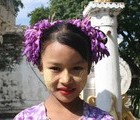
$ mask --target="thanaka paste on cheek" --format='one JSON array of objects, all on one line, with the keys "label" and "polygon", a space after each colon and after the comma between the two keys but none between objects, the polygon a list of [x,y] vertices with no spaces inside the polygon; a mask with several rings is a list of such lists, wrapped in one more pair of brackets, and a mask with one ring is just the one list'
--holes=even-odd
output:
[{"label": "thanaka paste on cheek", "polygon": [[85,68],[85,70],[81,71],[78,76],[75,76],[74,78],[78,83],[79,85],[79,89],[82,91],[85,86],[87,79],[88,72]]},{"label": "thanaka paste on cheek", "polygon": [[[45,84],[47,87],[49,91],[54,91],[54,87],[56,83],[57,84],[58,81],[56,81],[60,79],[58,78],[57,80],[57,76],[53,77],[51,72],[48,71],[50,70],[44,70],[44,78]],[[73,80],[78,84],[79,88],[79,90],[82,90],[84,87],[86,83],[87,79],[88,71],[86,70],[84,70],[80,72],[77,76],[73,76]]]},{"label": "thanaka paste on cheek", "polygon": [[86,70],[82,71],[81,70],[79,77],[80,75],[82,79],[81,83],[80,88],[82,91],[83,89],[84,88],[87,81],[87,79],[88,71]]},{"label": "thanaka paste on cheek", "polygon": [[52,75],[48,70],[44,70],[44,77],[45,85],[47,86],[48,90],[53,91],[52,83],[53,85]]}]

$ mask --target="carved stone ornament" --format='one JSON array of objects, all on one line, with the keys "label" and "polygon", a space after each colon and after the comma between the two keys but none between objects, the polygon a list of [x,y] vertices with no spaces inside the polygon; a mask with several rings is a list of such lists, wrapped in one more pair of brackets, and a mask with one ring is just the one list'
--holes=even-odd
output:
[{"label": "carved stone ornament", "polygon": [[[128,90],[131,84],[132,76],[130,68],[128,64],[121,58],[119,58],[120,73],[121,81],[121,95],[125,94]],[[89,73],[88,79],[89,79],[87,83],[85,88],[87,89],[88,87],[92,88],[90,87],[94,87],[94,88],[91,89],[95,90],[95,79],[94,70],[94,65],[92,65],[90,75]],[[88,85],[91,83],[92,81],[92,85]],[[94,82],[94,86],[93,84]]]},{"label": "carved stone ornament", "polygon": [[[112,14],[113,16],[117,16],[122,10],[125,6],[123,2],[108,2],[112,0],[97,0],[89,2],[88,6],[84,9],[83,14],[83,16],[91,16],[95,15],[94,16],[98,14],[99,15]],[[105,1],[107,2],[102,2]]]},{"label": "carved stone ornament", "polygon": [[130,68],[128,64],[121,58],[119,58],[120,73],[121,79],[121,93],[122,95],[126,93],[128,90],[131,84],[132,76]]}]

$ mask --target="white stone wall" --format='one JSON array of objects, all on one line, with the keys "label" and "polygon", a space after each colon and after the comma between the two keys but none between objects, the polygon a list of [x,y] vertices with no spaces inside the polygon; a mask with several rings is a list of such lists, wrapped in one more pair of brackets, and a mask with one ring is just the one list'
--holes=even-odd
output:
[{"label": "white stone wall", "polygon": [[[23,59],[20,65],[16,65],[13,71],[8,71],[0,72],[0,114],[5,113],[17,113],[21,110],[44,101],[48,94],[47,90],[46,89],[43,84],[42,84],[38,78],[42,79],[37,68],[29,65],[29,63],[24,59]],[[31,68],[31,67],[33,68],[37,75],[37,77],[35,74]]]}]

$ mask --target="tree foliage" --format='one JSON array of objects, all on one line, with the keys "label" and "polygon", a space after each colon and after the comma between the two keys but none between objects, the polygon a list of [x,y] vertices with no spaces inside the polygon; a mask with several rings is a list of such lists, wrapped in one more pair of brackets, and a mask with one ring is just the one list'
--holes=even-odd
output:
[{"label": "tree foliage", "polygon": [[30,24],[33,24],[42,19],[48,18],[50,14],[49,12],[49,8],[46,8],[42,6],[39,8],[37,8],[29,14],[27,15],[30,16],[31,16]]},{"label": "tree foliage", "polygon": [[140,23],[140,1],[138,0],[127,0],[126,3],[125,9],[123,11],[118,18],[118,22],[119,24],[118,29],[118,33],[122,35],[124,39],[122,43],[120,45],[120,51],[121,55],[124,59],[130,63],[134,63],[139,69],[140,67],[140,53],[139,55],[140,49],[140,35],[139,31]]},{"label": "tree foliage", "polygon": [[120,55],[130,66],[132,73],[133,76],[135,76],[135,78],[133,78],[133,83],[132,81],[131,86],[128,92],[129,95],[131,95],[132,101],[133,111],[132,111],[135,116],[140,118],[140,34],[139,30],[140,24],[140,1],[138,0],[125,0],[125,8],[122,13],[118,16],[118,24],[119,22],[118,30],[118,34],[120,34],[123,36],[123,40],[121,44],[119,45],[119,49]]},{"label": "tree foliage", "polygon": [[[85,7],[86,7],[89,1],[89,0],[64,0],[66,1],[60,0],[50,0],[50,4],[49,7],[41,7],[36,9],[27,15],[31,16],[30,24],[34,24],[35,23],[39,20],[41,19],[48,18],[52,20],[62,19],[62,20],[70,18],[82,18],[82,12],[84,8]],[[40,16],[37,15],[39,14]],[[47,12],[44,12],[45,11]],[[44,17],[41,17],[42,16]]]},{"label": "tree foliage", "polygon": [[14,8],[15,6],[15,11],[16,13],[19,12],[19,8],[21,7],[22,9],[24,6],[21,0],[13,0]]},{"label": "tree foliage", "polygon": [[76,18],[81,18],[82,16],[82,12],[84,8],[85,7],[86,7],[89,1],[90,0],[75,0],[77,1],[73,0],[65,0],[65,2],[62,0],[52,0],[51,3],[50,8],[51,14],[55,14],[55,15],[54,19],[61,19]]}]

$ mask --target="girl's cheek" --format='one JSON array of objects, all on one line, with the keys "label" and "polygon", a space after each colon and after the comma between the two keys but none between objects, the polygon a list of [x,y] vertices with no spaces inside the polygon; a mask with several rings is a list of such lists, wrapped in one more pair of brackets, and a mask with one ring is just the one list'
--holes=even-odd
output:
[{"label": "girl's cheek", "polygon": [[52,90],[53,86],[52,88],[53,81],[52,80],[52,75],[49,71],[45,70],[44,73],[44,78],[45,84],[49,90]]},{"label": "girl's cheek", "polygon": [[87,81],[88,71],[86,70],[82,71],[81,71],[78,76],[75,76],[74,78],[78,83],[80,85],[80,89],[83,89]]},{"label": "girl's cheek", "polygon": [[[58,81],[57,80],[57,76],[54,77],[51,72],[50,72],[47,70],[45,70],[44,73],[44,77],[45,85],[47,86],[48,90],[49,90],[53,91],[54,89],[55,83],[56,85]],[[84,87],[86,83],[87,79],[88,71],[86,70],[84,70],[80,72],[79,75],[73,76],[74,81],[78,84],[80,89],[82,90]]]}]

